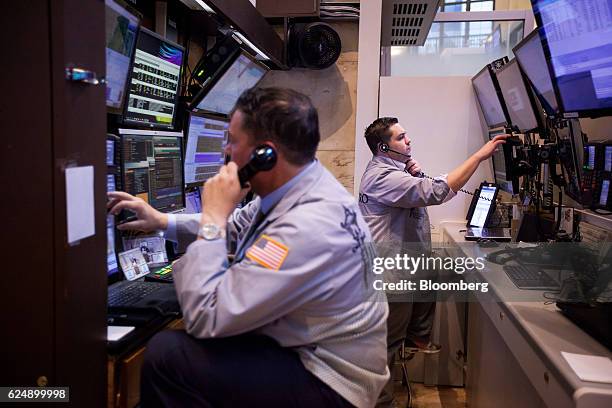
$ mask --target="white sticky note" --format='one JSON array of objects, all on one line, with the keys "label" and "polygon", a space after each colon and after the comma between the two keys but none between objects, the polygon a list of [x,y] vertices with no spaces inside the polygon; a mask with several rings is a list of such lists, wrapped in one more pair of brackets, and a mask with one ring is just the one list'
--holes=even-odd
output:
[{"label": "white sticky note", "polygon": [[93,166],[84,166],[80,167],[73,167],[65,169],[66,185],[66,201],[67,221],[68,243],[70,244],[95,234],[94,197],[94,171]]},{"label": "white sticky note", "polygon": [[612,361],[610,358],[602,356],[585,355],[563,352],[561,352],[562,355],[579,378],[584,381],[589,381],[603,383],[612,383]]},{"label": "white sticky note", "polygon": [[135,329],[135,327],[133,326],[107,326],[107,340],[110,341],[117,341]]}]

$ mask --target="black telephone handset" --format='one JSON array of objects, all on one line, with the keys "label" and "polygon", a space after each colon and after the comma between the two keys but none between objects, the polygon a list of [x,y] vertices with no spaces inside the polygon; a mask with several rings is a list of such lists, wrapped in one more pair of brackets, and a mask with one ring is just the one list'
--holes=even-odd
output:
[{"label": "black telephone handset", "polygon": [[247,183],[254,175],[260,171],[267,171],[272,169],[275,165],[277,161],[277,155],[275,149],[271,146],[267,144],[263,144],[256,147],[252,153],[248,163],[238,171],[238,177],[242,188],[246,187]]}]

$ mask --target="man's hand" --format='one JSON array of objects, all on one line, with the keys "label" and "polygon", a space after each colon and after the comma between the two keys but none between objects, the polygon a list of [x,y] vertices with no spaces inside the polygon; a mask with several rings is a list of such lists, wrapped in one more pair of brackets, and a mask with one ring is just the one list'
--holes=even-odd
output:
[{"label": "man's hand", "polygon": [[496,136],[482,147],[482,148],[473,155],[481,162],[491,157],[499,145],[506,143],[505,139],[506,139],[512,135],[506,134],[502,134]]},{"label": "man's hand", "polygon": [[203,193],[203,205],[204,209],[201,220],[201,225],[208,223],[213,223],[221,228],[225,228],[229,216],[234,210],[239,202],[245,197],[249,190],[249,188],[242,189],[238,177],[238,170],[237,165],[231,161],[228,165],[222,166],[218,174],[207,181],[204,186]]},{"label": "man's hand", "polygon": [[166,230],[168,223],[168,216],[156,210],[143,200],[124,192],[115,191],[107,193],[110,201],[107,205],[110,214],[117,215],[122,209],[130,210],[136,214],[137,220],[117,225],[117,229],[122,230],[132,230],[148,232],[159,230]]},{"label": "man's hand", "polygon": [[420,164],[415,160],[411,158],[405,163],[405,170],[411,174],[411,175],[416,176],[420,175],[422,169],[421,168]]}]

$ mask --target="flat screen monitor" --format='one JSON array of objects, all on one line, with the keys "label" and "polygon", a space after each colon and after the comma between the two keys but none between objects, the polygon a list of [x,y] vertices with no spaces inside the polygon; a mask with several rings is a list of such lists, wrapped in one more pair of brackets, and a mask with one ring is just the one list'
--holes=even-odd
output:
[{"label": "flat screen monitor", "polygon": [[577,114],[582,117],[599,116],[612,113],[612,38],[612,7],[609,0],[586,0],[578,1],[556,0],[532,0],[533,10],[539,26],[544,52],[550,67],[558,102],[565,117],[572,117]]},{"label": "flat screen monitor", "polygon": [[486,65],[477,75],[472,78],[472,83],[480,106],[485,118],[488,127],[495,127],[504,126],[508,124],[500,99],[490,68]]},{"label": "flat screen monitor", "polygon": [[225,162],[225,147],[228,136],[229,120],[225,118],[216,117],[204,114],[192,113],[189,116],[185,157],[185,181],[187,185],[197,184],[201,184],[216,174]]},{"label": "flat screen monitor", "polygon": [[165,129],[173,129],[175,120],[178,99],[180,92],[180,84],[181,72],[185,51],[183,47],[171,42],[148,30],[141,28],[138,38],[130,80],[130,85],[123,120],[124,124],[129,124],[143,127]]},{"label": "flat screen monitor", "polygon": [[202,212],[201,197],[199,188],[195,188],[190,191],[186,192],[186,207],[185,214],[197,214]]},{"label": "flat screen monitor", "polygon": [[550,74],[542,46],[541,40],[537,28],[522,41],[513,50],[517,61],[533,87],[541,102],[544,109],[549,116],[554,116],[558,111],[558,106]]},{"label": "flat screen monitor", "polygon": [[584,162],[584,143],[582,139],[582,134],[577,123],[578,119],[573,119],[569,121],[569,127],[558,133],[559,137],[558,142],[560,146],[559,155],[560,162],[564,168],[566,182],[565,193],[576,201],[582,203],[582,192],[581,185],[582,173]]},{"label": "flat screen monitor", "polygon": [[520,132],[527,132],[537,130],[539,126],[535,110],[527,87],[518,64],[514,58],[499,70],[496,74],[499,85],[510,119],[512,125],[518,128]]},{"label": "flat screen monitor", "polygon": [[154,131],[119,129],[122,147],[122,161],[121,174],[124,191],[141,198],[155,208],[163,212],[173,212],[185,208],[183,165],[182,154],[182,133],[178,132]]},{"label": "flat screen monitor", "polygon": [[266,66],[254,59],[251,55],[244,51],[237,54],[232,63],[224,65],[225,70],[217,75],[207,84],[193,100],[192,107],[193,111],[205,111],[225,115],[229,115],[240,95],[246,90],[255,86],[263,77],[268,70]]},{"label": "flat screen monitor", "polygon": [[[510,194],[515,194],[513,186],[512,180],[508,177],[505,164],[506,160],[504,154],[504,150],[500,148],[495,151],[492,156],[492,160],[495,180],[495,182],[499,187],[502,190]],[[500,128],[489,131],[489,140],[491,140],[496,136],[500,134],[505,134],[505,128]]]},{"label": "flat screen monitor", "polygon": [[106,105],[113,113],[121,113],[123,106],[127,80],[130,66],[135,46],[139,23],[139,18],[128,11],[114,0],[105,0],[105,16],[106,72],[105,78],[106,84]]},{"label": "flat screen monitor", "polygon": [[115,154],[115,141],[113,140],[108,140],[107,138],[106,143],[106,163],[109,167],[115,164],[114,162]]},{"label": "flat screen monitor", "polygon": [[480,188],[478,200],[471,218],[470,218],[468,226],[473,227],[484,228],[486,225],[491,215],[494,208],[493,204],[495,201],[497,196],[498,190],[497,186],[483,183]]},{"label": "flat screen monitor", "polygon": [[608,172],[612,172],[612,146],[607,146],[605,147],[604,160],[604,170]]},{"label": "flat screen monitor", "polygon": [[608,203],[608,198],[610,190],[610,180],[603,180],[602,182],[602,186],[598,202],[599,206],[603,207],[607,207]]}]

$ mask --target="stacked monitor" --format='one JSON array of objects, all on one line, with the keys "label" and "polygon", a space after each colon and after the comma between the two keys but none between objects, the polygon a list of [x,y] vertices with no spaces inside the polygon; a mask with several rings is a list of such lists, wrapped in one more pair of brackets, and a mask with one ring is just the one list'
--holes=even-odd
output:
[{"label": "stacked monitor", "polygon": [[130,80],[123,120],[124,124],[161,129],[174,129],[177,106],[180,91],[181,70],[185,52],[184,48],[163,38],[148,30],[141,28],[138,38]]},{"label": "stacked monitor", "polygon": [[497,79],[495,78],[491,68],[487,65],[475,76],[471,79],[479,103],[487,124],[489,128],[504,126],[508,125],[508,121],[504,110],[503,101],[498,93]]},{"label": "stacked monitor", "polygon": [[223,115],[229,115],[240,95],[246,90],[253,87],[261,80],[268,70],[266,66],[254,59],[251,55],[244,51],[231,56],[232,59],[220,69],[195,97],[191,105],[193,111],[203,111]]},{"label": "stacked monitor", "polygon": [[560,110],[566,117],[582,116],[587,117],[608,115],[612,114],[612,40],[612,7],[609,0],[590,0],[578,1],[556,0],[532,0],[533,10],[540,29],[539,32],[545,57],[550,71]]},{"label": "stacked monitor", "polygon": [[182,132],[151,131],[127,129],[119,129],[122,142],[122,184],[126,192],[142,199],[158,210],[164,212],[172,212],[185,208],[182,145]]},{"label": "stacked monitor", "polygon": [[185,181],[187,185],[200,185],[208,179],[216,174],[225,161],[225,147],[228,136],[229,120],[225,117],[221,117],[198,113],[189,113],[187,129],[187,139],[185,155]]},{"label": "stacked monitor", "polygon": [[496,73],[497,78],[504,102],[505,102],[511,125],[522,133],[537,130],[541,127],[539,117],[536,112],[535,106],[535,102],[532,98],[517,61],[513,59],[503,67]]},{"label": "stacked monitor", "polygon": [[114,0],[105,0],[105,23],[106,27],[105,32],[106,36],[105,40],[106,46],[106,104],[110,111],[118,114],[122,111],[125,94],[126,83],[134,51],[139,23],[139,18],[120,5]]}]

